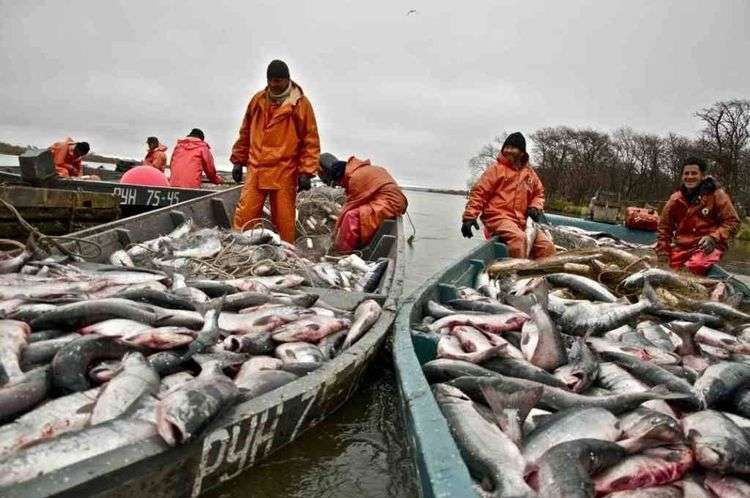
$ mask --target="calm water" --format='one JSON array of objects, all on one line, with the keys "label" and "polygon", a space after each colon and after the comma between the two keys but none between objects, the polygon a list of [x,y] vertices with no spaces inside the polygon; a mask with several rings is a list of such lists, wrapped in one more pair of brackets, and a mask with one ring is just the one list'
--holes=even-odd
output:
[{"label": "calm water", "polygon": [[[401,431],[402,425],[399,412],[395,377],[388,352],[384,351],[364,378],[362,388],[345,407],[272,457],[209,496],[225,498],[287,496],[292,497],[374,497],[405,498],[416,496],[415,477]],[[460,196],[407,191],[410,215],[416,229],[414,247],[408,248],[404,295],[408,294],[429,277],[482,240],[476,236],[470,240],[463,239],[459,233],[461,213],[466,199]],[[750,243],[734,245],[723,262],[728,268],[750,274]],[[406,237],[413,233],[407,219],[405,225]]]},{"label": "calm water", "polygon": [[[376,497],[405,498],[416,496],[415,476],[405,445],[398,405],[398,395],[389,352],[383,351],[363,380],[362,387],[348,404],[287,447],[209,496],[227,498],[252,497]],[[412,247],[408,248],[404,295],[408,294],[428,277],[480,241],[478,237],[468,241],[460,236],[460,219],[465,200],[459,196],[407,191],[410,215],[416,229],[416,237]],[[405,226],[406,237],[413,232],[407,219]]]}]

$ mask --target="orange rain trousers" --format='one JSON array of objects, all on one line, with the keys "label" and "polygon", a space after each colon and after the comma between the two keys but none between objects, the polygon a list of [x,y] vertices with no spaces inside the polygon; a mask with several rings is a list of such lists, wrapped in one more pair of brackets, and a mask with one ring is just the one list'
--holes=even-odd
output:
[{"label": "orange rain trousers", "polygon": [[254,227],[255,223],[244,226],[254,220],[258,223],[263,214],[263,208],[267,195],[269,199],[271,213],[271,221],[283,241],[293,243],[295,239],[296,201],[296,188],[274,189],[275,190],[259,189],[257,175],[250,175],[243,188],[235,213],[233,224],[234,229],[240,230]]},{"label": "orange rain trousers", "polygon": [[[497,235],[502,242],[506,245],[509,257],[514,258],[525,258],[526,248],[525,229],[521,229],[514,221],[506,219],[498,220],[494,226],[494,230],[487,235]],[[539,231],[533,244],[529,256],[530,259],[536,259],[549,256],[554,255],[556,251],[553,243],[546,236],[542,231]]]}]

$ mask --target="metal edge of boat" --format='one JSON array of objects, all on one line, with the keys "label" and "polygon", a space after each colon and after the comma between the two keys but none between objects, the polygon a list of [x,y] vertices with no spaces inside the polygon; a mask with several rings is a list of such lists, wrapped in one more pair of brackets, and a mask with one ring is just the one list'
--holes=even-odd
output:
[{"label": "metal edge of boat", "polygon": [[424,303],[431,299],[439,301],[456,297],[447,295],[454,286],[468,285],[473,286],[477,275],[489,261],[508,256],[504,244],[491,240],[474,248],[432,276],[410,295],[402,299],[393,327],[392,346],[395,371],[400,395],[400,406],[407,433],[409,447],[419,478],[421,496],[428,498],[477,497],[471,477],[426,379],[423,374],[421,365],[435,357],[436,343],[412,332],[411,324],[422,321]]},{"label": "metal edge of boat", "polygon": [[[428,498],[477,497],[471,477],[426,379],[420,365],[436,357],[436,341],[417,331],[412,331],[412,324],[421,322],[425,303],[430,299],[443,301],[455,298],[455,288],[459,286],[473,286],[477,275],[493,260],[507,257],[507,251],[503,244],[490,240],[474,248],[435,274],[410,295],[402,299],[394,324],[393,343],[393,358],[400,398],[400,408],[405,422],[409,447],[419,479],[421,496]],[[553,225],[570,225],[589,230],[607,232],[630,242],[649,244],[654,240],[654,233],[628,229],[623,226],[612,225],[561,216],[546,215]],[[735,278],[731,283],[746,296],[750,298],[750,290]],[[719,266],[711,275],[727,280],[731,275]]]},{"label": "metal edge of boat", "polygon": [[[403,226],[400,218],[386,221],[364,254],[370,257],[390,256],[394,262],[383,277],[380,288],[388,291],[371,294],[310,288],[334,305],[351,308],[366,297],[372,297],[384,305],[381,317],[363,337],[347,350],[312,373],[280,388],[232,407],[214,421],[193,440],[186,445],[170,448],[157,435],[145,441],[116,449],[0,491],[1,496],[121,496],[131,498],[136,494],[151,496],[196,496],[234,478],[328,416],[353,395],[366,368],[384,342],[392,324],[403,283],[404,261]],[[145,240],[168,232],[189,216],[200,226],[230,226],[230,214],[239,197],[241,186],[183,203],[73,234],[99,243],[107,254],[139,240]]]},{"label": "metal edge of boat", "polygon": [[[93,180],[57,179],[44,186],[47,188],[72,191],[76,190],[116,194],[121,200],[121,206],[140,206],[146,208],[159,208],[167,206],[171,206],[198,198],[214,192],[213,190],[172,187],[160,187],[119,183],[119,181],[97,181]],[[22,179],[21,175],[0,170],[0,180],[12,184],[27,186],[33,186]]]}]

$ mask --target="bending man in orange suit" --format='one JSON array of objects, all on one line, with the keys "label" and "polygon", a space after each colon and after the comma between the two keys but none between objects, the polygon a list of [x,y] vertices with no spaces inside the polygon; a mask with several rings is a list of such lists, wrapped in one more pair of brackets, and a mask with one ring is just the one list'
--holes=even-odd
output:
[{"label": "bending man in orange suit", "polygon": [[242,181],[244,167],[248,167],[248,175],[234,216],[233,225],[235,229],[249,228],[249,222],[260,219],[266,196],[270,201],[272,221],[282,240],[293,243],[295,237],[295,210],[297,190],[309,190],[312,176],[317,173],[320,150],[318,131],[313,110],[301,87],[291,80],[288,67],[283,61],[273,60],[267,68],[267,87],[255,94],[249,102],[239,133],[239,137],[234,145],[230,159],[233,164],[233,178],[238,182]]},{"label": "bending man in orange suit", "polygon": [[361,160],[353,156],[346,162],[339,160],[329,152],[320,155],[320,179],[331,186],[341,185],[346,191],[346,200],[336,225],[335,242],[337,250],[344,252],[350,252],[368,245],[384,220],[402,215],[406,212],[408,202],[399,186],[385,168],[371,164],[369,160]]},{"label": "bending man in orange suit", "polygon": [[55,143],[48,149],[52,152],[55,168],[59,177],[82,177],[82,158],[91,151],[88,142],[76,142],[71,138],[67,138],[63,140]]},{"label": "bending man in orange suit", "polygon": [[[515,258],[524,258],[527,252],[525,237],[526,218],[538,221],[544,209],[544,189],[540,179],[529,165],[525,139],[519,131],[509,135],[505,141],[495,164],[488,167],[471,190],[463,216],[461,231],[464,237],[469,238],[473,237],[472,228],[480,228],[476,219],[480,217],[488,235],[496,235],[507,247],[509,256]],[[540,229],[528,256],[532,259],[549,256],[555,253],[554,245]]]}]

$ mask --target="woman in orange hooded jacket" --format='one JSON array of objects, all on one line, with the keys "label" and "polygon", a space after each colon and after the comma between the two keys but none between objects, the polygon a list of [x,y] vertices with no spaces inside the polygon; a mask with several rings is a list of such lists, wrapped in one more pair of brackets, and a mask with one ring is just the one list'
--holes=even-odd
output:
[{"label": "woman in orange hooded jacket", "polygon": [[148,137],[147,141],[148,151],[143,161],[143,164],[154,167],[163,173],[167,163],[167,154],[166,156],[167,147],[159,142],[158,137]]},{"label": "woman in orange hooded jacket", "polygon": [[397,183],[385,168],[371,164],[369,160],[360,160],[352,155],[347,162],[340,161],[329,152],[320,155],[320,179],[331,186],[340,185],[346,190],[346,200],[338,219],[335,232],[335,244],[338,251],[350,252],[368,245],[384,220],[403,215],[406,211],[408,204],[407,200]]},{"label": "woman in orange hooded jacket", "polygon": [[683,186],[671,195],[662,211],[657,230],[657,242],[656,251],[660,261],[667,263],[674,269],[685,268],[698,275],[704,275],[710,270],[711,266],[719,261],[729,242],[736,234],[740,226],[740,220],[729,196],[711,176],[705,176],[707,165],[701,158],[690,157],[684,161],[682,175]]},{"label": "woman in orange hooded jacket", "polygon": [[509,135],[505,141],[495,164],[488,167],[471,190],[462,219],[461,231],[464,237],[469,238],[473,236],[471,227],[480,228],[476,221],[480,216],[487,234],[497,236],[507,246],[509,257],[524,258],[528,252],[531,259],[549,256],[555,253],[554,244],[539,230],[530,250],[526,246],[525,233],[527,216],[535,221],[539,220],[544,208],[544,189],[540,179],[529,165],[525,139],[519,131]]}]

